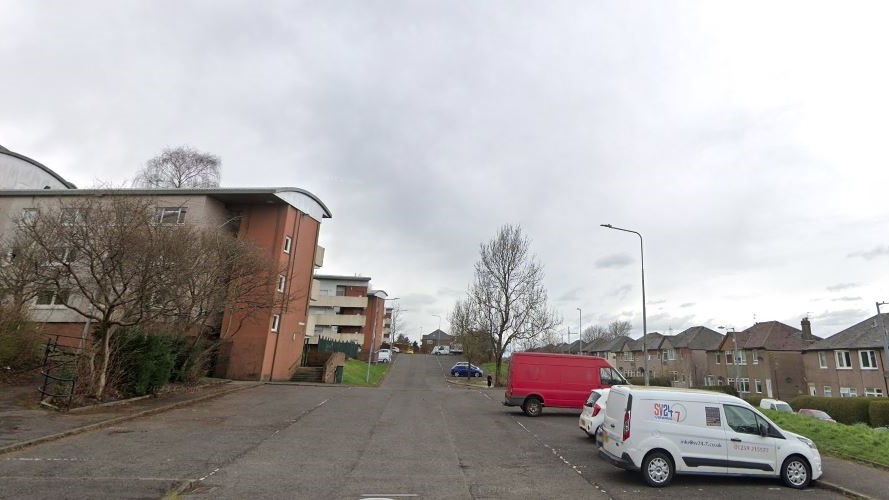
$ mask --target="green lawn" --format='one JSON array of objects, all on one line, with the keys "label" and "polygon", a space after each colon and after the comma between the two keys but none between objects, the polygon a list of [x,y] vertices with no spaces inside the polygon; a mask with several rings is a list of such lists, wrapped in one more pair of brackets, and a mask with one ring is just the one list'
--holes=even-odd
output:
[{"label": "green lawn", "polygon": [[[500,381],[502,386],[506,386],[507,384],[509,368],[509,361],[503,361],[501,365],[501,379]],[[493,377],[495,376],[496,364],[492,362],[481,363],[480,367],[485,373],[485,375],[490,375]]]},{"label": "green lawn", "polygon": [[764,413],[782,428],[809,438],[813,440],[822,454],[832,455],[843,458],[856,458],[880,464],[889,467],[889,432],[878,431],[863,424],[849,425],[825,422],[811,417],[760,409]]},{"label": "green lawn", "polygon": [[387,363],[380,363],[372,364],[370,368],[370,383],[365,383],[367,372],[367,363],[353,359],[348,359],[345,364],[342,383],[347,385],[366,386],[375,386],[379,384],[383,377],[388,371],[391,365]]}]

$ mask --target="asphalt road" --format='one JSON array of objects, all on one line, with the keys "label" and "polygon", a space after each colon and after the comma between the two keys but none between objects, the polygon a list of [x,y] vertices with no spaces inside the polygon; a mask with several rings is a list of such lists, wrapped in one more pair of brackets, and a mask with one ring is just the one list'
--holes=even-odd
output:
[{"label": "asphalt road", "polygon": [[541,418],[525,418],[517,408],[502,407],[503,389],[474,389],[447,382],[447,372],[455,357],[400,354],[381,388],[353,388],[338,386],[265,385],[162,414],[130,421],[120,426],[81,434],[0,457],[0,498],[157,498],[177,487],[189,484],[183,494],[196,498],[310,498],[314,499],[427,498],[665,498],[838,498],[838,494],[815,488],[799,491],[783,487],[779,481],[680,476],[665,491],[646,487],[638,475],[622,471],[597,459],[593,442],[577,426],[578,411],[545,409]]}]

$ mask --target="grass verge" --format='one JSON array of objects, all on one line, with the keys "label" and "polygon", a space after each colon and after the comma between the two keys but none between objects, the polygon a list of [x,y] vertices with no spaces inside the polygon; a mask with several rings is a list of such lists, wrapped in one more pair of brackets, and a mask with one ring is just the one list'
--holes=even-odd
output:
[{"label": "grass verge", "polygon": [[785,413],[760,409],[783,429],[805,436],[813,440],[821,453],[842,458],[859,459],[889,467],[889,432],[876,430],[864,424],[849,425],[837,423],[824,422],[814,418],[790,413]]},{"label": "grass verge", "polygon": [[367,370],[367,363],[354,359],[348,359],[344,367],[343,378],[342,383],[347,385],[364,386],[377,386],[388,371],[391,365],[388,363],[381,363],[371,364],[369,383],[366,382]]},{"label": "grass verge", "polygon": [[[501,371],[500,386],[505,386],[507,385],[509,369],[509,361],[503,361],[501,365]],[[495,376],[496,366],[494,362],[481,363],[480,367],[485,373],[487,375]]]}]

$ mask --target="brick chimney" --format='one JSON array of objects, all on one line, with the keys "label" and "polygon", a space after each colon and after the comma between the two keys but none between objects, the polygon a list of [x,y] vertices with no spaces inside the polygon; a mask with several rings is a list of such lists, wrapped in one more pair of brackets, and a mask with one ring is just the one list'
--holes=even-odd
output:
[{"label": "brick chimney", "polygon": [[801,321],[802,336],[802,340],[807,341],[814,341],[816,340],[812,333],[811,328],[811,324],[808,317],[804,317]]}]

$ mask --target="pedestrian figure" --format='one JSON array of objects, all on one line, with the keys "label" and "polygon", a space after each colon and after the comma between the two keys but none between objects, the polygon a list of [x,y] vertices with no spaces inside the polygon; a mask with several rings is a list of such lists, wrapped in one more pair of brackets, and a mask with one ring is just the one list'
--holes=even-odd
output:
[{"label": "pedestrian figure", "polygon": [[492,376],[490,375],[488,375],[487,378],[487,386],[490,387],[492,386],[493,382]]}]

